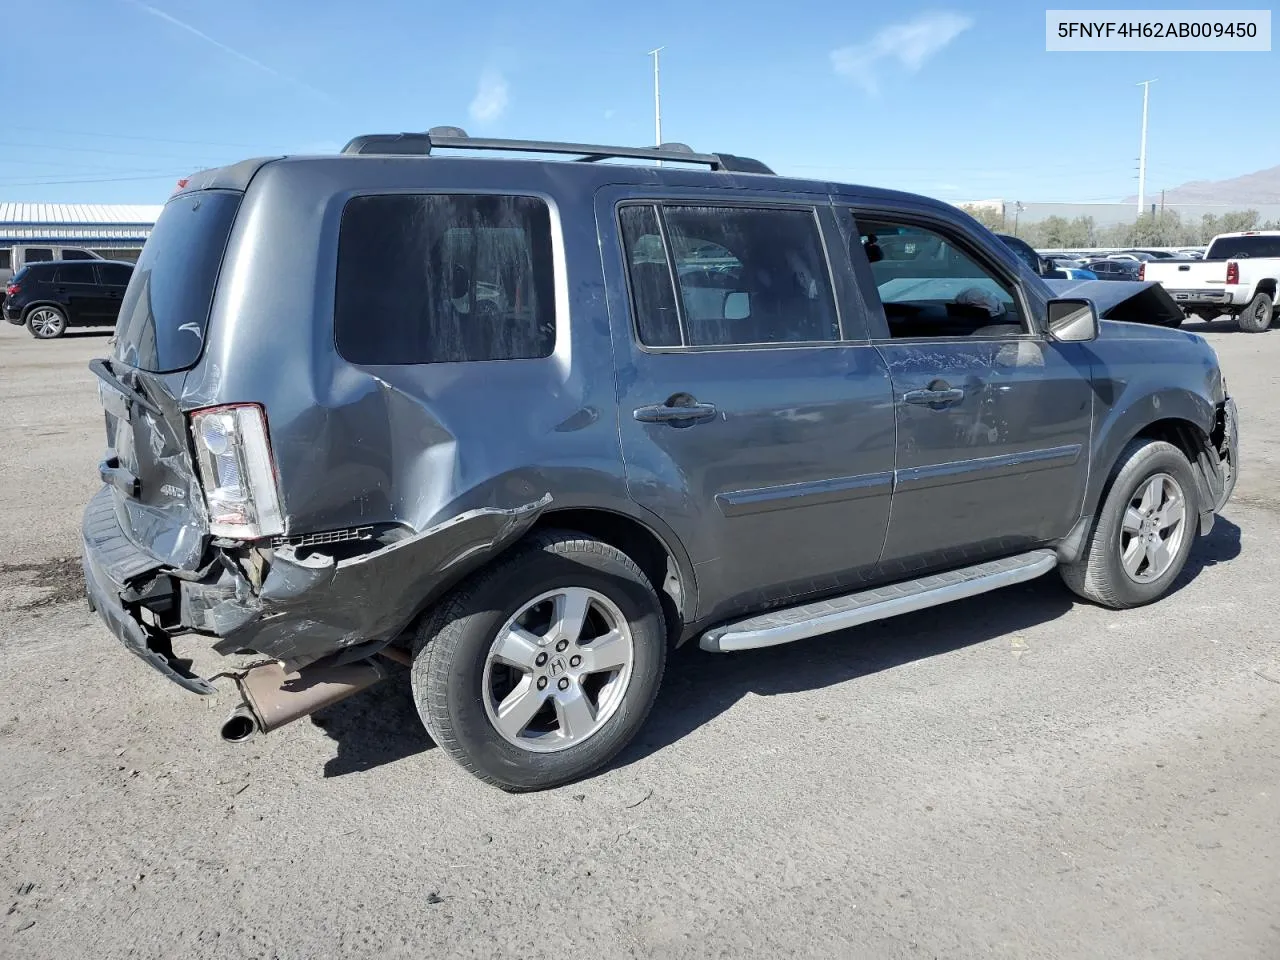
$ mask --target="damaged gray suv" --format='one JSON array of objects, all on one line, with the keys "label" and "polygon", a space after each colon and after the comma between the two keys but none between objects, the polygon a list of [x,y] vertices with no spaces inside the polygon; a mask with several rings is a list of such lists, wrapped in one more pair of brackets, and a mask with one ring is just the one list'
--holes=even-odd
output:
[{"label": "damaged gray suv", "polygon": [[658,149],[474,139],[454,127],[419,134],[360,136],[338,156],[263,158],[192,176],[166,204],[124,297],[112,357],[94,362],[107,426],[101,486],[83,516],[84,566],[90,604],[127,649],[188,691],[212,695],[217,677],[231,678],[240,696],[222,736],[238,742],[306,715],[409,665],[419,715],[436,743],[478,777],[512,791],[561,785],[606,763],[638,732],[656,696],[670,649],[689,640],[720,653],[791,642],[1025,581],[1058,567],[1072,591],[1115,609],[1151,602],[1165,593],[1231,493],[1237,466],[1235,415],[1214,352],[1200,337],[1132,320],[1147,284],[1086,283],[1058,295],[985,229],[953,207],[909,194],[779,177],[758,161],[668,144]]}]

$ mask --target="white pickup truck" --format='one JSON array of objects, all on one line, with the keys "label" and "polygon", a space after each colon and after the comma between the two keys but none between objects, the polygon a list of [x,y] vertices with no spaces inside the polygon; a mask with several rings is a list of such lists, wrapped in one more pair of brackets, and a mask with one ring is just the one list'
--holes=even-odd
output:
[{"label": "white pickup truck", "polygon": [[1203,260],[1153,260],[1143,264],[1142,279],[1159,282],[1186,314],[1210,320],[1226,312],[1233,317],[1243,332],[1263,332],[1271,324],[1277,301],[1277,285],[1280,280],[1280,231],[1249,231],[1222,234],[1213,238]]}]

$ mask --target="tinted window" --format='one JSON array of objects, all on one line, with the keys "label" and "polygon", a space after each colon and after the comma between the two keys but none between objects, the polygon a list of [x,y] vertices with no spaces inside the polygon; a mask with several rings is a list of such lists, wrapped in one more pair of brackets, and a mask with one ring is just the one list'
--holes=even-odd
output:
[{"label": "tinted window", "polygon": [[418,363],[526,359],[550,356],[555,344],[554,286],[549,208],[542,201],[531,197],[464,195],[401,195],[356,197],[344,208],[339,237],[335,322],[338,352],[355,363]]},{"label": "tinted window", "polygon": [[631,267],[638,331],[646,345],[671,345],[676,342],[667,310],[666,287],[674,266],[678,296],[681,343],[692,346],[838,341],[840,333],[820,232],[812,210],[775,210],[673,205],[661,207],[670,249],[670,264],[659,264],[657,255],[645,252],[662,248],[660,239],[651,232],[654,224],[640,222],[653,214],[623,214],[635,219],[624,224]]},{"label": "tinted window", "polygon": [[66,260],[89,260],[94,259],[93,255],[84,250],[73,248],[63,248],[61,252],[61,259]]},{"label": "tinted window", "polygon": [[11,249],[7,248],[0,249],[0,269],[10,269],[12,265]]},{"label": "tinted window", "polygon": [[891,337],[925,337],[1018,335],[1025,330],[1013,290],[1006,280],[975,258],[949,237],[923,226],[858,218],[858,230],[885,313]]},{"label": "tinted window", "polygon": [[45,248],[34,247],[25,249],[24,256],[25,262],[30,263],[51,261],[54,259],[52,248]]},{"label": "tinted window", "polygon": [[130,280],[133,270],[127,266],[116,264],[103,264],[98,266],[99,275],[103,284],[115,286],[126,286]]},{"label": "tinted window", "polygon": [[1206,259],[1280,258],[1280,236],[1244,236],[1223,238],[1213,242],[1205,255]]},{"label": "tinted window", "polygon": [[56,268],[53,279],[55,283],[64,284],[94,284],[98,281],[93,268],[90,264],[62,264]]},{"label": "tinted window", "polygon": [[634,205],[621,208],[620,217],[629,270],[633,311],[640,343],[651,346],[679,346],[683,343],[675,292],[655,207]]},{"label": "tinted window", "polygon": [[203,191],[176,197],[166,205],[145,245],[122,303],[117,324],[115,359],[142,369],[161,373],[190,367],[200,356],[222,258],[242,195],[225,191]]}]

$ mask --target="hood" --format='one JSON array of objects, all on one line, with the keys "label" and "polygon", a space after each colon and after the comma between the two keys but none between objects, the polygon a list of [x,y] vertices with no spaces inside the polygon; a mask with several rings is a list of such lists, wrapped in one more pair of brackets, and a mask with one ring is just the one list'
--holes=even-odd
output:
[{"label": "hood", "polygon": [[1101,319],[1169,326],[1175,326],[1183,320],[1182,310],[1159,283],[1149,281],[1075,280],[1061,280],[1045,279],[1045,283],[1056,297],[1083,297],[1093,301]]}]

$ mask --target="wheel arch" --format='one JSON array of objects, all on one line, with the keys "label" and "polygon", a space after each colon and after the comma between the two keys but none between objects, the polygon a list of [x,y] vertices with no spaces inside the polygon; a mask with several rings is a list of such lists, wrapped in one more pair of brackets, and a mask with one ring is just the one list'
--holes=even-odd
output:
[{"label": "wheel arch", "polygon": [[1264,293],[1270,296],[1274,301],[1277,297],[1277,279],[1268,277],[1259,281],[1255,287],[1251,299],[1260,293]]},{"label": "wheel arch", "polygon": [[1150,400],[1131,408],[1129,415],[1112,424],[1095,454],[1095,468],[1091,473],[1083,513],[1084,517],[1095,517],[1113,482],[1120,456],[1134,440],[1147,439],[1167,442],[1179,449],[1187,458],[1197,479],[1202,503],[1210,502],[1208,480],[1204,473],[1206,457],[1214,453],[1212,435],[1216,418],[1215,407],[1193,393],[1161,393],[1158,401]]},{"label": "wheel arch", "polygon": [[630,514],[599,506],[566,506],[550,508],[542,513],[525,537],[551,529],[565,529],[580,532],[610,544],[630,556],[650,580],[662,601],[670,638],[673,644],[682,640],[685,626],[693,621],[697,605],[697,589],[692,563],[672,532],[660,530],[657,523],[648,522]]},{"label": "wheel arch", "polygon": [[61,313],[69,325],[70,319],[68,308],[63,304],[55,300],[44,299],[32,302],[23,308],[22,316],[24,325],[26,323],[31,313],[35,310],[42,307],[52,307],[56,309]]}]

